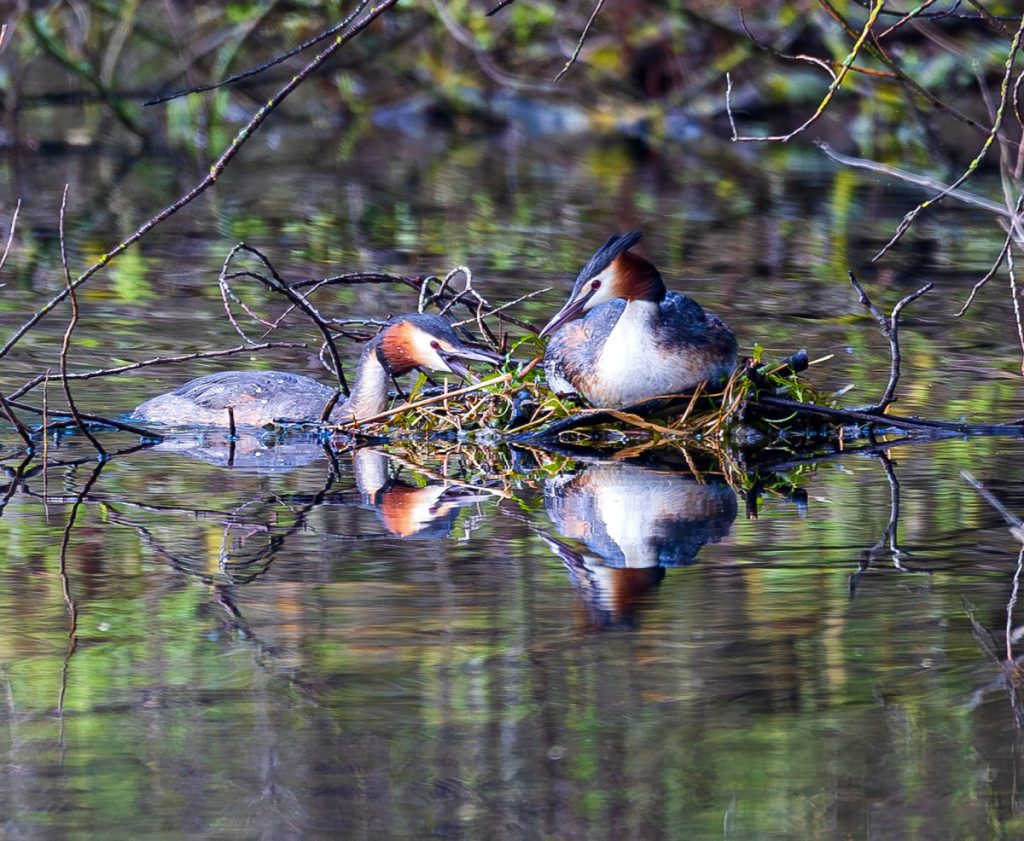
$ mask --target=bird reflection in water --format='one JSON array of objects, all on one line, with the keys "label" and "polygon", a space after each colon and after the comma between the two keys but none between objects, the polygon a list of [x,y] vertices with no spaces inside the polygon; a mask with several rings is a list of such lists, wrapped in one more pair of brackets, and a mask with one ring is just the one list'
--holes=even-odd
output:
[{"label": "bird reflection in water", "polygon": [[541,536],[564,562],[571,580],[587,609],[587,624],[591,627],[633,627],[646,595],[661,582],[667,568],[693,564],[704,544],[718,542],[727,534],[737,514],[736,494],[724,483],[712,482],[700,483],[691,474],[616,462],[605,462],[588,465],[582,471],[548,480],[544,489],[546,512],[561,536],[581,541],[588,547],[579,552],[561,539],[546,535]]},{"label": "bird reflection in water", "polygon": [[156,453],[173,453],[220,467],[227,467],[246,472],[267,473],[286,472],[326,458],[325,444],[313,434],[290,433],[284,437],[268,431],[240,430],[234,435],[218,430],[209,429],[198,431],[175,431],[151,448]]},{"label": "bird reflection in water", "polygon": [[425,485],[407,482],[392,476],[392,465],[398,462],[384,453],[370,448],[362,448],[353,455],[353,466],[357,487],[362,496],[364,505],[375,510],[381,523],[391,535],[402,538],[444,538],[450,533],[461,508],[492,499],[493,496],[463,485],[452,485],[442,481],[430,481]]}]

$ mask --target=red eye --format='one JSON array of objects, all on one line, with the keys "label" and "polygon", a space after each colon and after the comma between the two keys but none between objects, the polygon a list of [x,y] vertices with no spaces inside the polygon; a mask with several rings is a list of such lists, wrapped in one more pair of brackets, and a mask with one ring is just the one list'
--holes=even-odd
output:
[{"label": "red eye", "polygon": [[431,346],[435,351],[439,351],[441,348],[440,344],[436,341],[432,341]]},{"label": "red eye", "polygon": [[592,281],[592,289],[596,291],[598,289],[601,287],[601,281],[596,279]]}]

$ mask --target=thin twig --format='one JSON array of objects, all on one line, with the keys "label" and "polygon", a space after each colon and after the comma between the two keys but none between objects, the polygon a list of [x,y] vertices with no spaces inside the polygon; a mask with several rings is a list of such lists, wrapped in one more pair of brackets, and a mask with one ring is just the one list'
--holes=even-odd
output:
[{"label": "thin twig", "polygon": [[332,372],[338,380],[339,388],[347,397],[350,391],[344,372],[340,354],[334,341],[328,322],[312,305],[305,296],[287,284],[267,257],[259,250],[240,241],[231,251],[225,261],[221,275],[222,283],[227,268],[235,255],[240,251],[244,251],[259,260],[270,273],[270,278],[255,272],[236,272],[231,276],[248,276],[260,281],[273,291],[280,292],[309,318],[319,330],[330,352],[334,368]]},{"label": "thin twig", "polygon": [[879,324],[890,345],[890,377],[880,402],[864,411],[871,413],[879,412],[884,414],[889,406],[896,400],[896,390],[900,377],[902,360],[899,339],[899,318],[903,308],[933,289],[933,283],[929,282],[914,292],[906,296],[895,305],[888,320],[872,302],[851,270],[848,274],[851,283],[858,293],[860,303],[865,306]]},{"label": "thin twig", "polygon": [[732,131],[732,142],[787,142],[802,133],[820,118],[829,105],[842,84],[868,36],[886,0],[876,0],[864,26],[848,54],[844,59],[817,108],[807,120],[795,129],[785,135],[751,136],[737,134],[731,106],[731,92],[732,88],[730,74],[726,74],[727,89],[726,94],[726,107]]},{"label": "thin twig", "polygon": [[816,145],[829,158],[843,165],[875,172],[902,180],[930,190],[946,191],[946,196],[983,209],[1002,217],[1012,218],[1013,214],[1003,205],[972,193],[953,188],[949,185],[932,178],[920,175],[869,159],[853,157],[836,152],[827,143],[818,141]]},{"label": "thin twig", "polygon": [[912,20],[922,15],[937,0],[925,0],[921,4],[914,8],[876,36],[876,41],[881,41],[894,32]]},{"label": "thin twig", "polygon": [[916,206],[902,218],[890,240],[872,258],[872,262],[878,262],[903,236],[922,212],[936,204],[968,180],[982,162],[999,133],[1002,125],[1011,90],[1010,83],[1013,69],[1024,31],[1024,15],[1022,15],[1018,26],[1014,34],[1004,65],[1004,73],[1000,89],[1000,100],[995,117],[979,152],[971,161],[963,173],[945,189]]},{"label": "thin twig", "polygon": [[[1012,230],[1007,235],[1001,248],[995,259],[986,274],[979,279],[972,287],[971,291],[961,308],[955,313],[956,317],[962,317],[973,303],[977,295],[980,291],[997,272],[1005,261],[1011,245],[1012,239]],[[1024,191],[1021,192],[1021,200],[1024,200]]]},{"label": "thin twig", "polygon": [[1018,597],[1021,574],[1024,569],[1024,545],[1022,545],[1018,555],[1011,593],[1006,609],[1005,641],[1007,662],[1012,663],[1014,658],[1012,649],[1013,635],[1012,631],[1013,621],[1013,613]]},{"label": "thin twig", "polygon": [[60,366],[63,388],[70,412],[83,433],[96,449],[101,459],[106,459],[106,451],[81,418],[74,400],[68,380],[67,359],[72,334],[79,320],[79,313],[77,299],[73,286],[68,264],[65,236],[65,212],[69,185],[65,183],[59,215],[59,239],[61,262],[71,310],[71,316],[63,338],[60,354]]},{"label": "thin twig", "polygon": [[446,391],[440,394],[425,398],[409,403],[405,403],[385,411],[357,421],[347,421],[335,427],[336,429],[343,430],[378,422],[406,411],[445,401],[451,398],[465,395],[491,386],[500,384],[510,381],[514,375],[509,372],[454,391]]},{"label": "thin twig", "polygon": [[[788,54],[757,38],[748,27],[742,9],[738,9],[740,24],[748,38],[759,48],[776,58],[788,61],[797,61],[814,65],[824,70],[834,82],[836,76],[835,70],[841,67],[842,62],[834,60],[827,60],[803,54]],[[894,78],[894,73],[852,64],[849,71],[884,78]]]},{"label": "thin twig", "polygon": [[[906,73],[895,58],[875,44],[868,42],[863,46],[871,55],[890,69],[898,82],[909,92],[924,99],[934,107],[956,120],[970,127],[984,137],[988,133],[988,127],[940,99],[934,94]],[[829,0],[818,0],[819,5],[823,7],[829,15],[841,25],[849,37],[856,38],[859,31],[848,22]],[[892,16],[902,16],[902,12],[883,12]],[[865,8],[870,8],[867,2],[857,2]],[[945,16],[942,12],[933,16]]]},{"label": "thin twig", "polygon": [[[9,232],[4,250],[0,258],[0,271],[2,271],[8,257],[11,249],[22,200],[18,199],[12,217],[10,225]],[[2,37],[0,37],[0,42],[2,42]]]},{"label": "thin twig", "polygon": [[277,65],[338,33],[351,23],[367,4],[369,0],[360,0],[353,12],[341,22],[275,58],[255,68],[240,72],[218,82],[187,88],[181,89],[146,100],[142,105],[147,106],[164,103],[185,96],[217,89],[256,75],[265,71]]},{"label": "thin twig", "polygon": [[1020,370],[1024,376],[1024,326],[1022,326],[1020,301],[1016,281],[1013,258],[1013,250],[1011,246],[1006,255],[1010,289],[1013,309],[1018,338],[1022,353],[1022,358]]},{"label": "thin twig", "polygon": [[555,77],[553,82],[558,83],[571,68],[578,58],[593,25],[604,4],[605,0],[597,0],[594,8],[579,38],[572,54],[563,67]]},{"label": "thin twig", "polygon": [[511,5],[516,0],[499,0],[501,1],[486,12],[486,16],[490,17],[496,14],[505,8]]},{"label": "thin twig", "polygon": [[[105,426],[144,437],[152,441],[162,441],[162,436],[149,430],[118,420],[102,416],[79,412],[77,417],[92,424]],[[65,422],[49,424],[49,429],[65,428],[75,426],[79,423],[70,412],[50,410],[49,415],[53,417],[61,417],[70,419]],[[17,409],[41,416],[43,412],[42,408],[8,398],[8,402]],[[47,430],[41,429],[36,431],[36,434],[42,434]]]}]

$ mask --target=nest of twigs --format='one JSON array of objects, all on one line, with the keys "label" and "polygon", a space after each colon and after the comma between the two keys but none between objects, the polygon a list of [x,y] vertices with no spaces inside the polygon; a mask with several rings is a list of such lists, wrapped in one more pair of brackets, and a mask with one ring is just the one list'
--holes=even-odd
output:
[{"label": "nest of twigs", "polygon": [[642,445],[679,442],[693,448],[717,450],[725,446],[762,447],[796,435],[821,434],[822,425],[797,421],[797,417],[761,407],[757,398],[766,393],[798,401],[823,403],[812,387],[799,374],[808,365],[803,352],[776,364],[764,364],[760,348],[736,370],[724,386],[710,387],[704,383],[688,394],[665,396],[630,407],[596,410],[573,398],[560,397],[548,389],[537,356],[527,363],[511,363],[507,370],[466,387],[429,387],[427,378],[422,376],[406,399],[377,419],[359,424],[347,423],[335,427],[336,431],[396,439],[410,435],[452,436],[462,440],[489,440],[499,436],[521,441],[547,438],[569,444]]}]

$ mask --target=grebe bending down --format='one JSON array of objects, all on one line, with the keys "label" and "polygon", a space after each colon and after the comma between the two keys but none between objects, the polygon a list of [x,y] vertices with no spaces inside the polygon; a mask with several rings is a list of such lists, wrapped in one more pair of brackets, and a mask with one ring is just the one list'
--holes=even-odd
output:
[{"label": "grebe bending down", "polygon": [[[717,317],[704,311],[696,301],[676,292],[668,291],[656,266],[628,250],[643,237],[641,230],[613,236],[594,254],[577,277],[568,302],[539,333],[540,338],[552,334],[544,358],[549,387],[561,394],[577,392],[594,406],[619,406],[639,402],[656,396],[683,392],[705,381],[718,382],[727,379],[737,365],[737,342],[731,330]],[[569,323],[585,313],[581,320]]]},{"label": "grebe bending down", "polygon": [[[238,426],[263,426],[280,418],[318,420],[336,389],[304,376],[274,371],[229,371],[211,374],[188,382],[173,392],[155,397],[139,405],[132,414],[134,420],[178,426],[229,426],[229,406]],[[404,374],[418,367],[467,377],[469,373],[462,360],[500,364],[502,356],[463,343],[446,320],[433,314],[409,314],[392,318],[385,328],[366,344],[360,358],[350,397],[331,410],[331,422],[360,421],[382,412],[387,406],[389,377]]]}]

